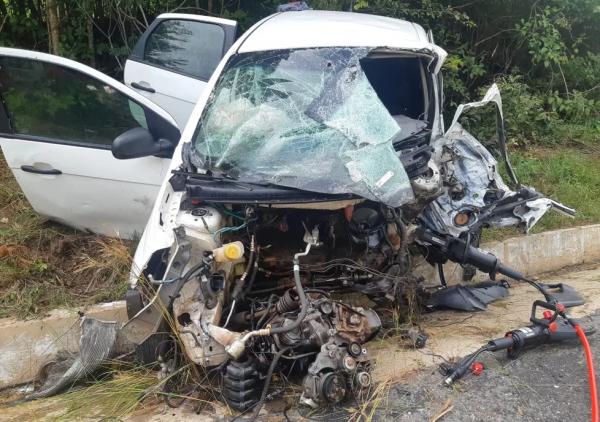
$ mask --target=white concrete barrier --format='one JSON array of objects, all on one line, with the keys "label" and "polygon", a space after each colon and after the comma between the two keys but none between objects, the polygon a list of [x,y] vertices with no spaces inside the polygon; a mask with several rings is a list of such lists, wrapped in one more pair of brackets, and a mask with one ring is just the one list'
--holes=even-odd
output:
[{"label": "white concrete barrier", "polygon": [[[80,334],[77,311],[56,310],[41,320],[18,321],[10,319],[0,319],[0,388],[27,383],[34,379],[42,366],[53,359],[59,351],[77,352]],[[492,252],[506,264],[529,275],[558,270],[567,266],[600,261],[600,224],[553,231],[507,239],[501,242],[493,242],[482,245],[482,249]],[[86,315],[103,320],[115,320],[124,322],[127,318],[124,301],[96,305],[84,311]],[[422,260],[418,265],[418,272],[431,284],[439,283],[437,271]],[[450,283],[460,282],[462,278],[462,268],[456,264],[449,263],[445,265],[446,277]],[[487,275],[478,273],[477,279],[486,279]]]},{"label": "white concrete barrier", "polygon": [[[77,311],[55,310],[42,319],[21,321],[12,319],[0,319],[0,389],[29,382],[35,378],[42,367],[55,358],[58,352],[63,351],[74,353],[78,351],[80,334],[79,317]],[[85,315],[102,320],[113,321],[126,321],[127,319],[124,300],[110,303],[95,305],[85,310]]]}]

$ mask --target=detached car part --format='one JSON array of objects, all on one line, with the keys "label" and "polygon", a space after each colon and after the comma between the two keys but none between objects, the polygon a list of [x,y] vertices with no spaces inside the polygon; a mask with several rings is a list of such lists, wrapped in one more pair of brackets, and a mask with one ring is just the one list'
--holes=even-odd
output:
[{"label": "detached car part", "polygon": [[65,373],[57,379],[48,379],[41,389],[25,397],[24,400],[28,401],[48,397],[57,394],[70,387],[83,378],[91,376],[111,355],[116,341],[119,327],[118,323],[110,321],[101,321],[93,318],[83,317],[80,322],[81,331],[81,335],[79,343],[79,352],[77,356]]},{"label": "detached car part", "polygon": [[426,306],[430,309],[444,308],[468,311],[481,310],[485,310],[488,304],[498,299],[503,298],[508,296],[507,284],[491,282],[486,282],[469,286],[457,285],[444,288],[435,292],[427,302]]}]

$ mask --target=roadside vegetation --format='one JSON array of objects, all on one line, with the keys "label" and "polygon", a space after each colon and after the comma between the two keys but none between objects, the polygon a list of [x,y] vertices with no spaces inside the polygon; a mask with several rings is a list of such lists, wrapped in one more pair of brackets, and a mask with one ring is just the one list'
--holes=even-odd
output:
[{"label": "roadside vegetation", "polygon": [[79,232],[44,220],[32,210],[2,156],[0,162],[0,317],[13,317],[24,318],[36,315],[43,316],[46,311],[54,308],[79,306],[122,298],[126,287],[125,278],[129,270],[132,245],[124,241]]}]

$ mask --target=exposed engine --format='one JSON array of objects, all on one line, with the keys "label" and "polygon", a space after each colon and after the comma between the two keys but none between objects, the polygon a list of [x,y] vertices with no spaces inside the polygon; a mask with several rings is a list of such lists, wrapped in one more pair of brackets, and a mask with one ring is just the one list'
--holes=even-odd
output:
[{"label": "exposed engine", "polygon": [[[129,289],[127,302],[131,319],[121,331],[127,339],[138,345],[146,344],[154,333],[171,330],[188,360],[202,367],[220,369],[223,397],[235,410],[259,409],[266,397],[273,373],[298,377],[303,389],[301,401],[314,408],[340,402],[350,395],[359,396],[372,382],[367,343],[376,336],[383,324],[374,308],[390,303],[401,310],[419,303],[427,293],[413,273],[412,258],[420,255],[438,267],[441,284],[446,287],[442,264],[449,260],[462,264],[466,270],[476,268],[488,274],[493,281],[497,273],[517,279],[522,276],[501,264],[495,256],[477,248],[481,228],[517,225],[528,231],[551,207],[571,216],[575,211],[513,181],[514,191],[503,182],[498,170],[498,163],[484,146],[461,127],[456,120],[444,136],[433,140],[417,138],[393,144],[395,152],[406,168],[414,198],[397,208],[353,194],[326,194],[270,184],[258,184],[211,174],[199,173],[189,161],[171,179],[172,194],[165,194],[160,223],[175,236],[170,248],[156,251],[144,272],[151,285],[148,304],[144,304],[138,288]],[[489,282],[470,294],[470,302],[454,309],[484,308],[491,288],[500,296],[507,293],[505,287]],[[482,102],[467,104],[463,108],[478,107],[494,101],[500,110],[499,93],[494,85]],[[415,347],[423,347],[428,336],[413,327],[406,334]],[[435,292],[465,301],[464,290],[447,288]],[[505,166],[512,175],[501,130],[497,131]],[[352,305],[348,293],[370,299],[360,306]],[[165,310],[172,316],[171,327],[166,327]]]},{"label": "exposed engine", "polygon": [[292,366],[305,372],[303,402],[314,407],[341,402],[350,392],[356,393],[371,384],[369,357],[364,345],[376,335],[382,326],[379,316],[373,309],[349,305],[335,298],[338,293],[363,292],[377,302],[395,299],[397,283],[403,280],[407,269],[407,249],[403,247],[404,224],[394,210],[368,202],[357,204],[334,204],[332,210],[256,207],[192,206],[178,216],[186,222],[186,235],[200,259],[189,267],[187,279],[173,303],[174,320],[187,357],[196,364],[209,367],[227,363],[224,378],[224,396],[232,407],[244,411],[258,399],[262,382],[259,377],[280,361],[279,369]]}]

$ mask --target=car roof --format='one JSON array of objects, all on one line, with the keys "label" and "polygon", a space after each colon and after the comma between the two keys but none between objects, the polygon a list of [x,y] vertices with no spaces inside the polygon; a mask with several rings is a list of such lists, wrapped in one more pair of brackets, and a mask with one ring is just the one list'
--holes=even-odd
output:
[{"label": "car roof", "polygon": [[238,50],[239,53],[270,50],[321,47],[386,47],[402,49],[432,49],[426,32],[420,25],[403,20],[361,13],[306,10],[306,11],[284,12],[269,16],[250,30],[246,38]]}]

